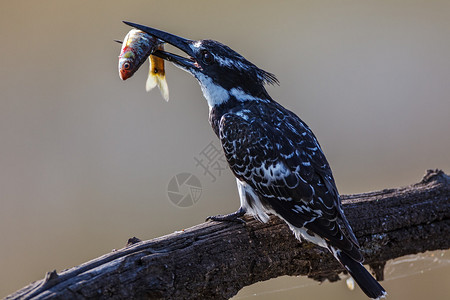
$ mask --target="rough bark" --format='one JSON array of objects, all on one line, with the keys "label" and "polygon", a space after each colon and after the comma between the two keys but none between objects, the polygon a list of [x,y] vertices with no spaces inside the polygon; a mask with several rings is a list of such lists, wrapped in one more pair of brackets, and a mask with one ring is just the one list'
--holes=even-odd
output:
[{"label": "rough bark", "polygon": [[[136,298],[167,299],[229,299],[242,288],[253,283],[284,275],[303,275],[318,280],[337,280],[342,268],[326,250],[305,242],[298,242],[285,224],[273,216],[268,224],[263,224],[246,217],[247,224],[207,222],[182,231],[144,242],[130,239],[130,245],[121,249],[57,274],[55,271],[47,273],[44,279],[37,281],[10,295],[7,299],[31,298],[38,299],[83,299],[92,298],[125,299]],[[426,251],[450,248],[450,177],[437,169],[427,173],[421,182],[410,186],[342,197],[344,210],[362,247],[367,264],[372,266],[378,278],[382,278],[385,261],[402,256]]]}]

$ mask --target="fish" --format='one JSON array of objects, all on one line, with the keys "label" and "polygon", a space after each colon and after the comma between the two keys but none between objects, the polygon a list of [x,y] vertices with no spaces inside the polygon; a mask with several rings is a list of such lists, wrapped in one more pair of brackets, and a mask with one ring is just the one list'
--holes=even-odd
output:
[{"label": "fish", "polygon": [[[165,60],[154,55],[150,55],[149,58],[150,65],[149,70],[149,74],[146,83],[146,91],[148,92],[154,88],[157,85],[164,99],[167,101],[169,100],[169,91],[165,74]],[[157,50],[164,51],[164,44],[160,44],[157,46]]]},{"label": "fish", "polygon": [[164,50],[164,42],[140,30],[133,29],[128,32],[123,41],[121,51],[119,57],[119,75],[122,80],[125,80],[133,76],[135,72],[139,69],[144,62],[148,59],[150,64],[149,72],[146,84],[146,90],[147,92],[151,90],[157,85],[160,90],[162,96],[167,102],[169,99],[169,91],[165,75],[165,65],[164,60],[151,54],[158,50]]}]

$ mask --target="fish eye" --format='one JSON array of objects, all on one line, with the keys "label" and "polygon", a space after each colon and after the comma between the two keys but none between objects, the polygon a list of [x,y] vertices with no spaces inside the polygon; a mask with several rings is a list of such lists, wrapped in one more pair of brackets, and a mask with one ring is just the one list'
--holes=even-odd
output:
[{"label": "fish eye", "polygon": [[202,60],[205,64],[210,64],[214,62],[214,57],[209,51],[205,50],[204,50],[201,52]]},{"label": "fish eye", "polygon": [[131,68],[131,64],[129,62],[125,62],[123,65],[123,69],[128,70]]}]

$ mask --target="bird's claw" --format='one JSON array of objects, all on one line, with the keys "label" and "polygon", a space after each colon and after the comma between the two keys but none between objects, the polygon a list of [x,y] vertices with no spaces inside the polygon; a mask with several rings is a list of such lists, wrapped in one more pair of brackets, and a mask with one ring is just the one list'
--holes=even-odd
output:
[{"label": "bird's claw", "polygon": [[208,220],[222,222],[224,221],[229,222],[235,222],[239,223],[244,224],[247,222],[240,218],[241,217],[245,214],[245,209],[241,207],[238,211],[226,215],[222,215],[210,216],[206,218],[206,221],[210,221]]},{"label": "bird's claw", "polygon": [[228,217],[231,215],[218,215],[214,216],[208,216],[206,219],[206,221],[210,221],[225,222],[234,222],[242,224],[244,224],[247,222],[242,219],[242,218],[236,216]]}]

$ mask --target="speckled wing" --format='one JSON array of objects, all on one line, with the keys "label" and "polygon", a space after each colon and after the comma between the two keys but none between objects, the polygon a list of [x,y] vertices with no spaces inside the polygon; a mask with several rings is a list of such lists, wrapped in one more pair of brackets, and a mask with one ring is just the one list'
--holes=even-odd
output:
[{"label": "speckled wing", "polygon": [[[357,242],[349,225],[342,212],[339,197],[329,165],[316,139],[307,126],[296,115],[285,109],[276,107],[264,108],[264,113],[250,109],[241,111],[237,113],[227,113],[222,116],[219,128],[219,134],[226,157],[235,176],[248,184],[255,190],[264,206],[270,208],[292,225],[298,228],[305,227],[326,240],[329,244],[346,252],[357,261],[361,261],[362,257],[358,250]],[[348,237],[343,232],[338,224],[338,219],[344,227]]]}]

